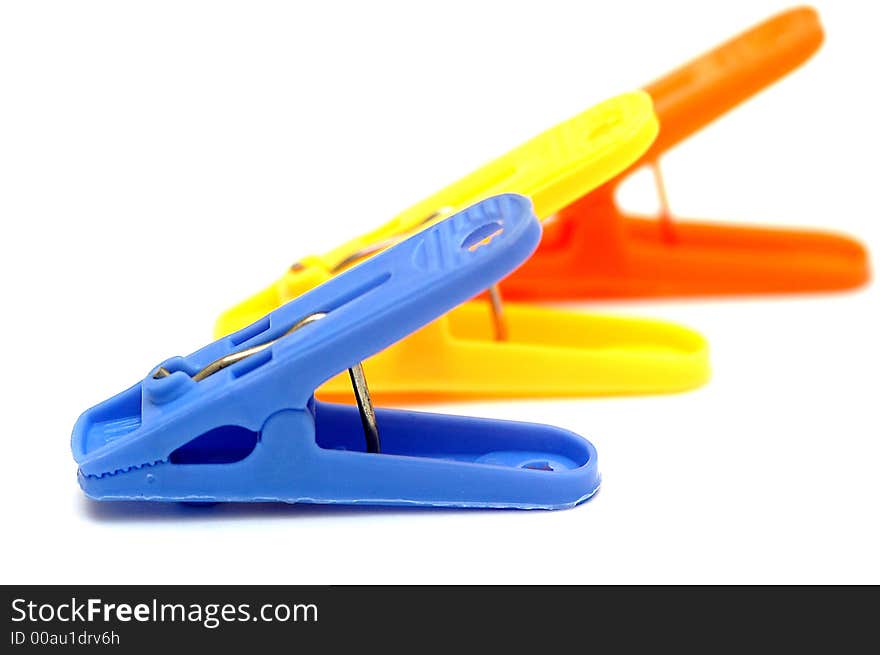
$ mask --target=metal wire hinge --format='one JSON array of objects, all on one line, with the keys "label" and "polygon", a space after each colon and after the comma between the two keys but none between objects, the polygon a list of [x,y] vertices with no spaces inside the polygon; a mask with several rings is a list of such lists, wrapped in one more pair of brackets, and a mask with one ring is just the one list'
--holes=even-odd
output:
[{"label": "metal wire hinge", "polygon": [[[362,364],[360,362],[348,369],[359,411],[365,435],[367,452],[374,453],[380,453],[380,438],[375,414]],[[191,376],[195,382],[199,382],[227,367],[265,350],[280,340],[306,326],[327,316],[327,312],[316,312],[300,320],[284,333],[276,338],[240,351],[226,355],[213,361]],[[159,367],[153,375],[153,379],[159,379],[169,376],[172,372],[164,367]]]}]

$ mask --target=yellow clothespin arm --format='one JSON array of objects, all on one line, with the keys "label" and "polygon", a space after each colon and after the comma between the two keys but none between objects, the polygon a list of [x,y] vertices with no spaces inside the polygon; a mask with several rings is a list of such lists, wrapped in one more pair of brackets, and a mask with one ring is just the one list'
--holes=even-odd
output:
[{"label": "yellow clothespin arm", "polygon": [[537,217],[545,219],[621,172],[634,161],[650,146],[659,131],[650,96],[639,91],[620,95],[599,104],[546,131],[406,210],[381,227],[354,239],[323,255],[306,257],[298,261],[275,283],[221,315],[215,327],[215,336],[220,337],[240,329],[340,272],[434,222],[488,197],[507,192],[519,193],[531,197]]},{"label": "yellow clothespin arm", "polygon": [[[602,317],[535,306],[501,303],[498,294],[490,294],[491,304],[481,300],[467,302],[364,362],[372,396],[378,403],[509,397],[571,396],[682,391],[703,384],[709,375],[707,342],[698,334],[676,325],[638,319]],[[278,306],[438,220],[493,195],[511,191],[531,197],[537,217],[548,218],[610,180],[642,156],[658,133],[658,125],[649,96],[640,92],[621,95],[596,106],[547,131],[401,213],[389,223],[326,254],[301,259],[276,283],[222,316],[217,326],[218,336],[245,326]],[[317,391],[321,400],[351,401],[350,380],[337,375]]]}]

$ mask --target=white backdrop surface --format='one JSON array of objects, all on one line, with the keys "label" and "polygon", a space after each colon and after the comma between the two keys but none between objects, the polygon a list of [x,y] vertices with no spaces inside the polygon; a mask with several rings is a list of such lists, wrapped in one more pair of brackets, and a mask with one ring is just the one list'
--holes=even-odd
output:
[{"label": "white backdrop surface", "polygon": [[[433,3],[9,2],[0,6],[0,218],[3,228],[3,397],[2,582],[259,583],[880,582],[878,377],[880,373],[880,307],[876,285],[854,293],[815,297],[582,304],[585,311],[666,318],[697,328],[711,339],[714,378],[708,386],[692,393],[658,397],[431,405],[433,411],[554,423],[589,437],[598,448],[604,488],[589,504],[564,512],[429,511],[277,506],[193,508],[87,502],[77,487],[68,437],[79,412],[135,382],[163,358],[207,344],[216,313],[277,277],[290,262],[363,231],[548,126],[616,93],[638,87],[781,8],[780,2],[446,2]],[[821,2],[827,42],[807,65],[671,152],[664,162],[671,200],[678,215],[840,229],[880,249],[877,185],[878,121],[876,6],[860,2]],[[656,203],[647,174],[623,188],[620,201],[628,208],[652,209]]]}]

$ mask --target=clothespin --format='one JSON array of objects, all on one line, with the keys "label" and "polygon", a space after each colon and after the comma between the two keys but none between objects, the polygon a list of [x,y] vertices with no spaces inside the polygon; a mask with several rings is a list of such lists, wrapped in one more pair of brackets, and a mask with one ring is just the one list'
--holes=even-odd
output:
[{"label": "clothespin", "polygon": [[[520,264],[535,248],[542,232],[526,197],[504,195],[490,198],[432,226],[315,288],[252,324],[189,355],[166,360],[133,387],[86,411],[77,421],[71,441],[81,487],[93,499],[202,502],[255,501],[559,509],[572,506],[592,496],[599,486],[595,448],[580,436],[550,426],[373,408],[361,361],[487,288]],[[314,399],[314,389],[333,375],[348,368],[358,407],[327,404]]]},{"label": "clothespin", "polygon": [[[698,333],[664,322],[599,316],[501,302],[495,286],[487,299],[465,304],[372,359],[368,363],[374,394],[386,402],[525,396],[533,397],[672,392],[698,387],[709,378],[708,345]],[[436,220],[496,193],[515,192],[531,197],[538,217],[546,218],[603,183],[635,161],[656,137],[657,125],[650,98],[637,91],[610,99],[547,131],[401,213],[389,223],[322,256],[307,257],[294,264],[280,280],[222,315],[216,326],[217,337],[232,332]],[[319,397],[333,401],[350,397],[346,376],[337,376],[320,389]],[[534,370],[548,370],[548,375],[535,376]]]},{"label": "clothespin", "polygon": [[[827,232],[703,223],[673,219],[658,161],[667,150],[806,61],[822,44],[823,32],[815,10],[798,7],[771,18],[647,86],[660,122],[660,135],[644,155],[618,176],[565,208],[545,224],[544,238],[536,254],[501,286],[506,298],[521,300],[566,300],[603,298],[777,293],[842,290],[863,285],[869,278],[868,254],[860,243],[848,237]],[[661,202],[660,216],[647,218],[625,215],[613,200],[617,187],[634,170],[643,166],[652,167]]]}]

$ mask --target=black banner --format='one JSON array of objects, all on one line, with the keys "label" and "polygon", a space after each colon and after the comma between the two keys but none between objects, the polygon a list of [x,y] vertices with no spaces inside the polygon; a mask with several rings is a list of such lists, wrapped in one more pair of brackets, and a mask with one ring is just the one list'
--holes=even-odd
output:
[{"label": "black banner", "polygon": [[155,652],[159,649],[207,648],[240,649],[275,645],[289,650],[351,646],[389,649],[392,645],[408,647],[410,653],[441,645],[469,650],[475,642],[529,646],[544,651],[567,644],[585,648],[612,644],[625,650],[689,645],[708,653],[736,643],[751,650],[788,649],[800,641],[814,648],[823,643],[842,653],[845,645],[877,651],[880,613],[880,593],[876,588],[634,587],[134,587],[33,587],[3,587],[6,623],[2,652],[67,649],[126,652]]}]

